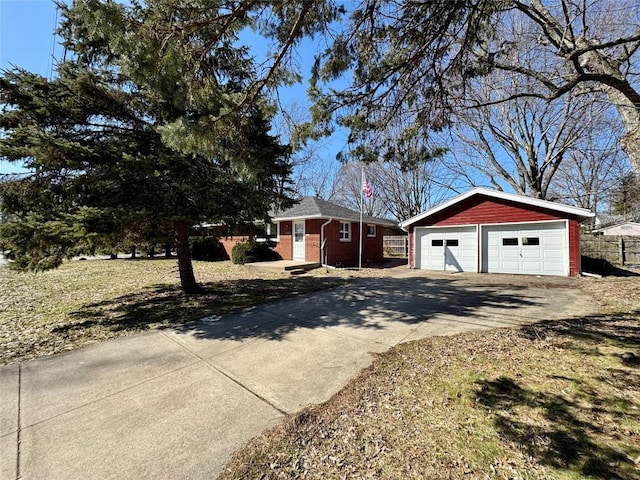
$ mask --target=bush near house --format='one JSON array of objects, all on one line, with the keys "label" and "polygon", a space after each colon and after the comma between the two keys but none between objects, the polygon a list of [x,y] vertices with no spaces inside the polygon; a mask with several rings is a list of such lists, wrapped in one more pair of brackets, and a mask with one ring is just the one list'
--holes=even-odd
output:
[{"label": "bush near house", "polygon": [[234,264],[241,264],[265,261],[281,260],[282,258],[279,254],[272,249],[270,244],[266,242],[245,242],[236,244],[232,249],[231,259]]},{"label": "bush near house", "polygon": [[192,258],[195,260],[208,261],[217,261],[228,260],[228,256],[222,245],[218,239],[213,237],[192,237],[190,240]]}]

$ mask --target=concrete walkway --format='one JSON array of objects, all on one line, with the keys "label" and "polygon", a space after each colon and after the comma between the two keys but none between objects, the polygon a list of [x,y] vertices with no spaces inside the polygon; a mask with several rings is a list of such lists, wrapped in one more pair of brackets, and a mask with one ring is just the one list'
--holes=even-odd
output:
[{"label": "concrete walkway", "polygon": [[326,401],[372,360],[370,352],[381,352],[398,343],[434,335],[447,335],[471,330],[520,325],[541,320],[571,318],[597,312],[578,289],[555,289],[481,284],[482,275],[443,275],[431,277],[416,274],[393,278],[358,280],[354,285],[266,304],[242,313],[213,318],[178,329],[150,332],[67,353],[0,368],[0,479],[214,479],[234,451],[257,434],[308,404]]}]

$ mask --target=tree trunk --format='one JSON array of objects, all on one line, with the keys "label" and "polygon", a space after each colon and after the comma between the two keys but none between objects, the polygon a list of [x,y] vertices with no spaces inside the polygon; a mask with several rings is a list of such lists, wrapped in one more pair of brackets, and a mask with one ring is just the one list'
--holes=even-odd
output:
[{"label": "tree trunk", "polygon": [[612,103],[616,107],[626,131],[625,135],[621,139],[622,150],[627,154],[635,174],[640,177],[640,105],[634,105],[627,97],[617,90],[605,85],[604,89]]},{"label": "tree trunk", "polygon": [[175,224],[176,242],[176,246],[181,287],[184,293],[191,294],[200,293],[201,289],[195,279],[189,245],[189,237],[190,225],[186,222],[178,222]]},{"label": "tree trunk", "polygon": [[636,177],[640,178],[640,127],[638,127],[633,130],[628,130],[622,139],[622,148],[628,156],[630,160],[635,173]]},{"label": "tree trunk", "polygon": [[602,80],[603,89],[611,102],[618,112],[626,131],[622,139],[622,148],[627,155],[636,176],[640,177],[640,92],[636,91],[626,78],[620,71],[618,67],[605,57],[594,51],[584,55],[583,65],[591,72],[605,76],[608,80]]}]

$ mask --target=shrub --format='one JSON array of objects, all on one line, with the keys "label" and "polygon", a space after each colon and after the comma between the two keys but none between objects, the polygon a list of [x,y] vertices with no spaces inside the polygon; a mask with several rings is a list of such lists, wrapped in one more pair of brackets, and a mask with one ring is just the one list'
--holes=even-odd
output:
[{"label": "shrub", "polygon": [[212,261],[219,261],[228,259],[223,247],[217,238],[211,237],[192,237],[190,240],[191,253],[193,260]]},{"label": "shrub", "polygon": [[232,247],[232,252],[231,259],[234,264],[243,264],[252,262],[253,260],[250,255],[251,249],[253,245],[251,242],[245,242],[243,243],[238,243]]},{"label": "shrub", "polygon": [[236,244],[232,249],[232,262],[236,264],[242,264],[263,261],[280,260],[281,258],[279,254],[272,249],[270,244],[263,242],[245,242]]}]

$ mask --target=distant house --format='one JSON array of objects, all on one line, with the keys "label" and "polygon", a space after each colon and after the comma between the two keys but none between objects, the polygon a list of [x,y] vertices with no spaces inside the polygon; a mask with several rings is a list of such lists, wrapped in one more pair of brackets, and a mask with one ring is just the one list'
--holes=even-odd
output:
[{"label": "distant house", "polygon": [[[278,212],[272,212],[272,223],[265,225],[264,237],[258,239],[272,242],[274,250],[285,260],[298,260],[334,266],[358,266],[360,227],[360,213],[325,200],[314,197],[304,197],[301,201],[291,208]],[[394,221],[364,215],[363,220],[362,265],[383,260],[383,237],[385,228],[398,225]],[[221,242],[229,254],[234,244],[248,239],[248,235],[235,235],[230,237],[222,238]]]},{"label": "distant house", "polygon": [[609,236],[613,235],[628,236],[640,236],[640,223],[633,222],[629,221],[625,221],[592,230],[591,234],[592,233],[596,235],[605,235]]}]

